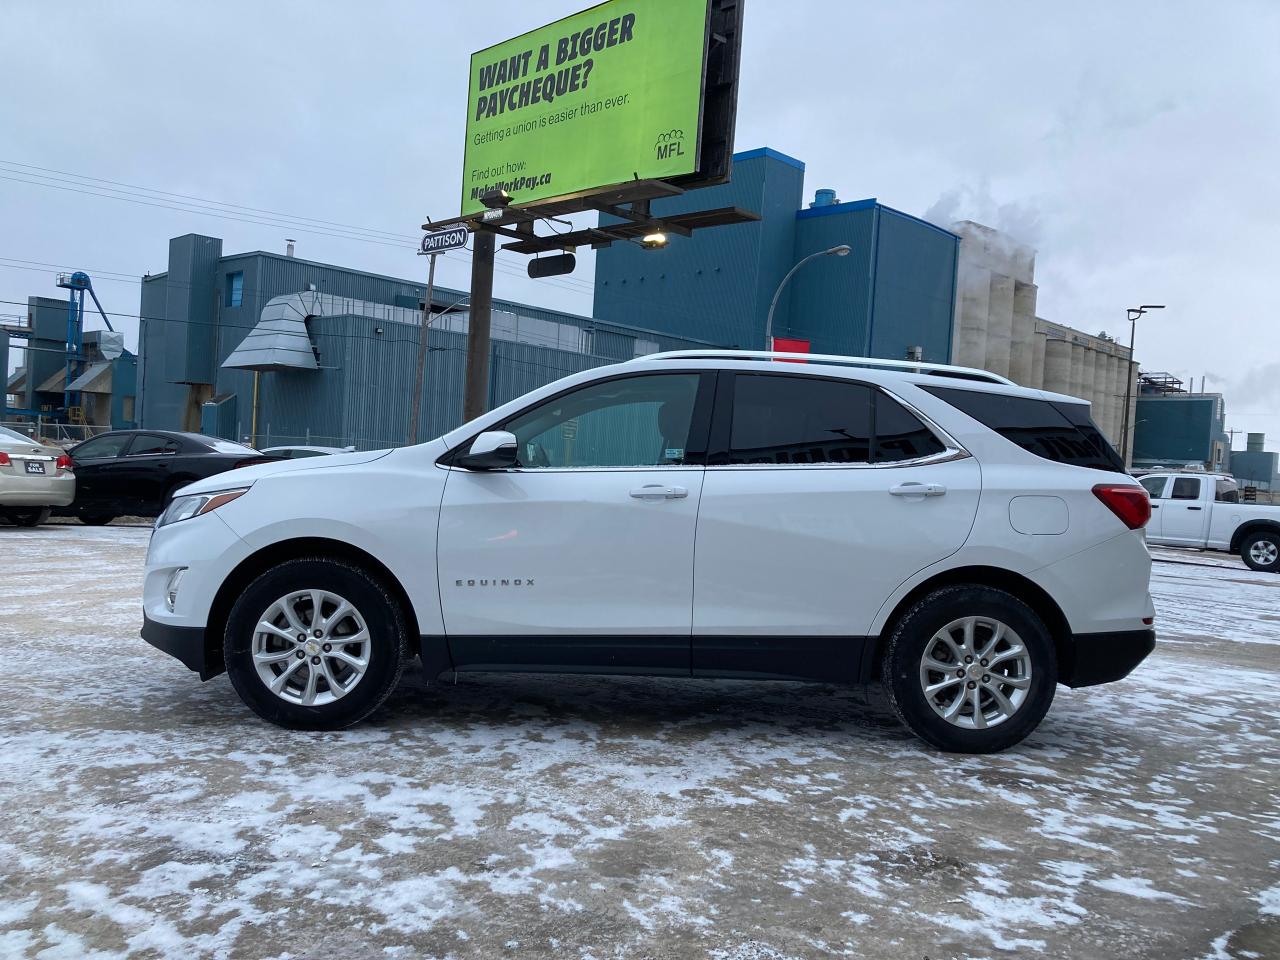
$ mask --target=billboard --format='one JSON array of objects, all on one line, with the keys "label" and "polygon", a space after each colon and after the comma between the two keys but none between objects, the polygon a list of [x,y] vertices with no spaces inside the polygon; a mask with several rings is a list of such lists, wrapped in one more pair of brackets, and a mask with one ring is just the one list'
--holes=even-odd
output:
[{"label": "billboard", "polygon": [[525,204],[640,179],[675,179],[696,173],[699,168],[711,0],[612,0],[473,54],[471,58],[461,212],[464,216],[483,209],[480,197],[495,188],[508,192],[514,204]]}]

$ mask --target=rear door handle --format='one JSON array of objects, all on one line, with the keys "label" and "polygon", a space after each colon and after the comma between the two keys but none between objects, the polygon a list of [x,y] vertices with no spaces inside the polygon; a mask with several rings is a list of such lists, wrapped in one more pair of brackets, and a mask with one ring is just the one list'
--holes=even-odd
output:
[{"label": "rear door handle", "polygon": [[1202,510],[1202,507],[1198,506],[1188,506],[1187,509],[1193,511],[1198,511]]},{"label": "rear door handle", "polygon": [[632,489],[629,494],[632,498],[649,501],[667,500],[687,498],[689,492],[686,488],[678,486],[667,486],[659,484],[651,484]]},{"label": "rear door handle", "polygon": [[891,487],[888,492],[893,496],[904,497],[934,497],[943,495],[948,491],[943,484],[935,483],[905,482]]}]

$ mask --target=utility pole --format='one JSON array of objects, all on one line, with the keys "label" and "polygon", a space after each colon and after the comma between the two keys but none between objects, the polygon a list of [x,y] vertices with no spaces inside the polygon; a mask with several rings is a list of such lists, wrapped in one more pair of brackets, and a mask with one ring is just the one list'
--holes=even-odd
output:
[{"label": "utility pole", "polygon": [[486,412],[488,407],[489,369],[491,334],[492,292],[495,255],[495,234],[480,228],[474,235],[471,289],[467,344],[463,420],[467,422]]},{"label": "utility pole", "polygon": [[418,443],[418,430],[427,352],[428,346],[429,325],[432,315],[432,305],[437,256],[434,252],[429,258],[429,274],[421,322],[412,403],[407,441],[408,446]]}]

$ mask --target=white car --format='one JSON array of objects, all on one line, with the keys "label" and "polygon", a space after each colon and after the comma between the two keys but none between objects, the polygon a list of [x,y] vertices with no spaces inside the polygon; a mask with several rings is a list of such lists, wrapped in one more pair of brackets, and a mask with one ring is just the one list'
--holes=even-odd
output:
[{"label": "white car", "polygon": [[52,508],[67,506],[74,500],[76,483],[71,457],[64,450],[0,426],[0,518],[20,526],[37,526],[48,520]]},{"label": "white car", "polygon": [[362,720],[389,695],[409,658],[419,656],[430,679],[448,671],[552,671],[885,684],[897,712],[914,733],[945,751],[988,752],[1016,744],[1042,721],[1059,682],[1081,687],[1122,679],[1155,647],[1144,530],[1150,502],[1091,422],[1083,401],[1019,387],[980,370],[835,357],[709,351],[662,354],[575,374],[524,396],[423,445],[255,466],[194,483],[160,516],[147,556],[143,637],[208,678],[225,670],[245,703],[262,717],[287,727],[332,730]]},{"label": "white car", "polygon": [[1157,544],[1238,553],[1248,567],[1258,571],[1280,573],[1280,506],[1242,503],[1238,485],[1233,477],[1222,474],[1194,473],[1153,473],[1143,475],[1139,481],[1148,492],[1152,502],[1153,514],[1147,530],[1147,541]]}]

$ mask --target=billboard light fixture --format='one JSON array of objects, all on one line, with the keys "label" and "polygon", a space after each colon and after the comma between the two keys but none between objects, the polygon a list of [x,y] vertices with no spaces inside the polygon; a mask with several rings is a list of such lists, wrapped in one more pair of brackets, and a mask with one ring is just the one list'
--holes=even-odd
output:
[{"label": "billboard light fixture", "polygon": [[642,237],[641,243],[647,249],[660,249],[664,247],[668,244],[668,238],[665,233],[658,231],[647,234]]}]

